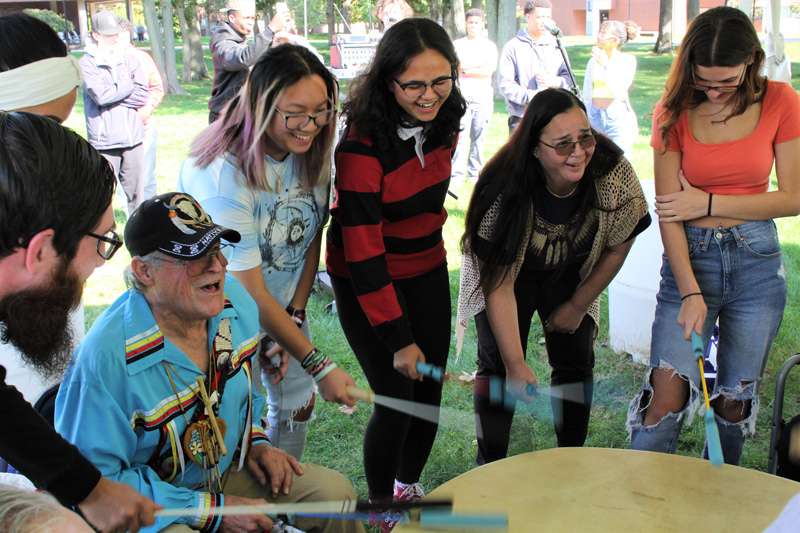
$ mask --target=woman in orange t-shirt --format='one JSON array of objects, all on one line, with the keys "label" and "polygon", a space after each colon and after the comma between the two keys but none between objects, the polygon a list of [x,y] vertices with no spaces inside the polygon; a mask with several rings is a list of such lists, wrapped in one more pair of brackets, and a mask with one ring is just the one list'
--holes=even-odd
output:
[{"label": "woman in orange t-shirt", "polygon": [[[800,99],[790,85],[766,80],[760,74],[765,56],[752,23],[738,8],[718,7],[701,14],[692,23],[682,43],[666,84],[666,91],[654,114],[653,136],[656,206],[665,252],[652,336],[650,370],[640,393],[631,402],[628,419],[632,449],[674,453],[683,422],[690,421],[702,400],[700,373],[689,338],[695,330],[707,345],[715,324],[719,319],[720,337],[717,352],[718,373],[712,397],[725,463],[738,465],[746,435],[754,431],[758,405],[758,388],[770,349],[780,324],[786,301],[786,275],[773,217],[795,216],[800,210]],[[776,169],[778,190],[767,192],[773,161]]]}]

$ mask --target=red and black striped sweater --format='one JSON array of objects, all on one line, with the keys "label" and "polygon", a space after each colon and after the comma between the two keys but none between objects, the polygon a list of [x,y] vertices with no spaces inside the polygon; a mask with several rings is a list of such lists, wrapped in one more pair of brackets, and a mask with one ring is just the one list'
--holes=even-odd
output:
[{"label": "red and black striped sweater", "polygon": [[336,151],[336,177],[334,185],[335,198],[331,211],[332,220],[327,234],[326,265],[331,274],[351,279],[360,304],[372,326],[391,352],[395,352],[415,342],[408,322],[397,300],[392,280],[415,277],[430,271],[444,262],[447,256],[441,232],[447,216],[444,206],[451,169],[451,160],[455,146],[442,146],[430,141],[423,142],[424,168],[416,153],[414,136],[404,141],[395,136],[391,150],[379,153],[368,138],[360,136],[351,127]]}]

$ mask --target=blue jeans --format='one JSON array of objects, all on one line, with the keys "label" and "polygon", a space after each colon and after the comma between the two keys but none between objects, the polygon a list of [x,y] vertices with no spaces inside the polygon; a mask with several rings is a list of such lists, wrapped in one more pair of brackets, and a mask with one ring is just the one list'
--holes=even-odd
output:
[{"label": "blue jeans", "polygon": [[624,156],[632,162],[633,156],[633,145],[638,133],[638,124],[636,114],[629,105],[622,101],[616,100],[605,110],[594,107],[590,101],[587,106],[587,114],[591,125],[597,132],[605,134],[624,151]]},{"label": "blue jeans", "polygon": [[451,187],[458,187],[463,183],[465,174],[472,182],[476,181],[483,166],[483,157],[482,153],[485,138],[488,136],[490,119],[493,113],[494,102],[492,90],[489,86],[484,94],[476,95],[463,94],[467,102],[467,109],[465,115],[461,118],[459,139],[453,159],[451,179]]},{"label": "blue jeans", "polygon": [[[729,422],[716,415],[725,463],[738,465],[746,435],[754,432],[758,406],[758,386],[762,377],[772,343],[781,323],[786,301],[786,275],[775,225],[771,220],[749,222],[728,228],[716,229],[685,226],[691,265],[708,309],[703,331],[703,342],[707,346],[715,323],[719,319],[720,334],[717,355],[718,371],[712,397],[749,403],[749,412],[741,422]],[[700,371],[691,344],[683,338],[683,330],[676,322],[682,304],[676,282],[668,261],[664,256],[661,280],[652,332],[650,370],[641,391],[630,403],[627,426],[630,432],[632,449],[674,453],[684,418],[689,424],[703,399]],[[689,401],[682,412],[668,414],[653,426],[643,426],[643,420],[652,392],[650,377],[654,367],[668,370],[689,381]]]},{"label": "blue jeans", "polygon": [[[262,373],[262,381],[267,391],[267,414],[268,426],[266,433],[272,445],[282,449],[300,462],[306,442],[308,427],[308,421],[295,421],[294,418],[298,412],[309,405],[316,391],[315,384],[312,377],[308,375],[296,359],[290,358],[289,366],[286,375],[278,384],[272,384],[274,374]],[[308,340],[312,340],[308,319],[302,325],[301,330]]]}]

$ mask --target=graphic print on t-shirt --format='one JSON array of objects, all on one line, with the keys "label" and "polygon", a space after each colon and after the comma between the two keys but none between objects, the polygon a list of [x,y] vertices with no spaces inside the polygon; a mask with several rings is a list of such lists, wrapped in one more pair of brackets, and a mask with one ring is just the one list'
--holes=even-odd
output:
[{"label": "graphic print on t-shirt", "polygon": [[291,189],[292,194],[286,198],[280,199],[273,204],[265,206],[269,221],[264,230],[262,242],[259,246],[263,263],[265,267],[287,272],[293,272],[303,265],[307,249],[314,236],[314,231],[309,232],[309,228],[316,228],[315,221],[319,220],[320,212],[313,193],[305,191],[300,187]]}]

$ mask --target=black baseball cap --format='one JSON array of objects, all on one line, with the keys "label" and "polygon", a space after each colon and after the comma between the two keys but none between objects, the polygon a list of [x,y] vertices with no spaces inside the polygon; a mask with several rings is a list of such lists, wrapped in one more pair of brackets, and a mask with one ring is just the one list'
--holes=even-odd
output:
[{"label": "black baseball cap", "polygon": [[143,256],[154,251],[159,251],[174,258],[190,260],[204,256],[212,245],[221,239],[234,243],[241,241],[241,236],[239,232],[216,224],[193,197],[185,193],[170,192],[151,198],[142,203],[131,216],[127,222],[124,233],[124,241],[131,256]]}]

